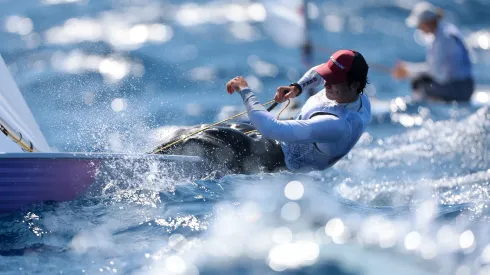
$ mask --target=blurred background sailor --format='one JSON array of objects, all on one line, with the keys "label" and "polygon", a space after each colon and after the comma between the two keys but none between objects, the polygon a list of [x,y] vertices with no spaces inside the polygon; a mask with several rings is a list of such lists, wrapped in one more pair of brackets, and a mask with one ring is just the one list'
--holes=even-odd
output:
[{"label": "blurred background sailor", "polygon": [[398,62],[392,71],[392,76],[397,79],[401,79],[410,78],[413,92],[414,99],[433,99],[445,101],[469,101],[474,91],[474,82],[472,74],[472,65],[470,59],[469,52],[462,35],[458,28],[453,24],[443,19],[443,14],[442,10],[427,2],[420,2],[415,5],[406,21],[407,26],[411,27],[415,27],[426,35],[427,48],[426,57],[426,61],[422,63],[415,63],[404,61]]}]

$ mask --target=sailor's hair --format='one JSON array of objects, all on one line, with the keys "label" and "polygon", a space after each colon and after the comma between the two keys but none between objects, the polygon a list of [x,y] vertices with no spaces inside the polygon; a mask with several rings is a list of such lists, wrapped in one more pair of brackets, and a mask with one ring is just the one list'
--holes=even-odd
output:
[{"label": "sailor's hair", "polygon": [[368,84],[369,84],[368,79],[368,73],[369,67],[364,57],[359,52],[355,51],[353,51],[355,55],[352,63],[351,68],[347,74],[347,81],[349,85],[355,82],[359,82],[359,87],[357,93],[362,93],[367,83]]}]

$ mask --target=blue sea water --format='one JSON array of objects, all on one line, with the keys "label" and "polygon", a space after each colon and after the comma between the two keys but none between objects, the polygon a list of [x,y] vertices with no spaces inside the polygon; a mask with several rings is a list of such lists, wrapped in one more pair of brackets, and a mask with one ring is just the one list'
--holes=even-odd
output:
[{"label": "blue sea water", "polygon": [[[489,155],[490,111],[485,107],[434,104],[418,106],[375,118],[351,153],[329,170],[303,174],[283,173],[251,175],[230,175],[218,179],[174,180],[163,172],[153,171],[129,177],[120,167],[98,178],[98,187],[75,201],[40,205],[0,218],[0,274],[272,274],[277,272],[290,274],[490,274],[490,252],[488,209],[490,173]],[[233,1],[29,0],[0,0],[0,50],[50,145],[60,151],[146,152],[158,143],[158,136],[178,126],[215,122],[227,106],[241,107],[239,96],[229,96],[223,88],[227,80],[238,75],[244,75],[263,103],[271,99],[277,86],[291,83],[308,69],[301,61],[300,50],[287,45],[295,40],[294,28],[282,21],[274,22],[263,17],[260,1]],[[420,61],[424,60],[424,48],[414,40],[414,30],[405,27],[404,21],[414,1],[348,0],[344,1],[312,1],[310,8],[312,38],[316,46],[314,64],[323,63],[334,49],[352,48],[361,52],[370,63],[393,67],[397,59]],[[446,17],[460,26],[474,54],[474,71],[478,84],[488,84],[490,59],[489,2],[473,0],[441,1],[433,2],[446,10]],[[409,82],[394,80],[384,72],[373,68],[370,72],[370,85],[366,91],[370,96],[385,100],[409,95]],[[295,16],[284,12],[286,18]]]}]

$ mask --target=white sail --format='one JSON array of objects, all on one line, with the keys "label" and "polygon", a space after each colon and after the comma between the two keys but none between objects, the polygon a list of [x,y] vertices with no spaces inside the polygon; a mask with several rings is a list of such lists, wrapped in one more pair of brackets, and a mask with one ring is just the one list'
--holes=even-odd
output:
[{"label": "white sail", "polygon": [[[31,112],[31,111],[16,84],[2,57],[0,56],[0,117],[5,121],[16,131],[21,133],[25,137],[32,142],[37,149],[43,152],[52,152],[47,142]],[[0,133],[0,152],[23,152],[19,145],[6,136]]]}]

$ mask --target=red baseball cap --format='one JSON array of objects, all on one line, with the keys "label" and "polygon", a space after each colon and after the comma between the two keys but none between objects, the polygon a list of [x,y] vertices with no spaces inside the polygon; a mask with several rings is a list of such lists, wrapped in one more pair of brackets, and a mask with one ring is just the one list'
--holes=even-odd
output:
[{"label": "red baseball cap", "polygon": [[341,84],[347,80],[347,73],[351,70],[356,54],[353,50],[339,50],[333,54],[328,62],[322,64],[315,69],[318,74],[329,84]]}]

